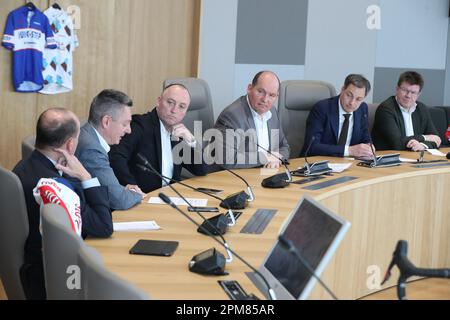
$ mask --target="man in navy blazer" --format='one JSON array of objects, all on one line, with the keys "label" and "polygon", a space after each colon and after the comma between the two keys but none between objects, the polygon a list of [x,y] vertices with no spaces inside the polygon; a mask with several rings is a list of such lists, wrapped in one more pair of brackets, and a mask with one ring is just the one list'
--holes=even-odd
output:
[{"label": "man in navy blazer", "polygon": [[371,89],[370,82],[361,75],[351,74],[345,78],[344,85],[339,96],[334,97],[320,101],[312,108],[307,120],[305,134],[305,142],[302,150],[300,156],[312,156],[316,155],[341,157],[346,156],[369,158],[373,157],[373,152],[371,149],[371,141],[368,129],[368,105],[363,101]]},{"label": "man in navy blazer", "polygon": [[36,148],[30,156],[20,161],[12,171],[20,178],[24,192],[27,209],[29,226],[29,234],[26,241],[24,251],[24,263],[21,267],[20,274],[22,283],[27,299],[46,299],[42,251],[42,240],[40,230],[40,207],[33,196],[33,190],[41,178],[53,178],[63,176],[71,185],[80,198],[80,210],[82,221],[82,237],[90,236],[104,238],[110,236],[113,232],[113,225],[111,213],[109,206],[107,188],[101,185],[96,177],[90,175],[74,155],[80,131],[80,122],[73,112],[60,108],[51,108],[41,114],[37,123]]}]

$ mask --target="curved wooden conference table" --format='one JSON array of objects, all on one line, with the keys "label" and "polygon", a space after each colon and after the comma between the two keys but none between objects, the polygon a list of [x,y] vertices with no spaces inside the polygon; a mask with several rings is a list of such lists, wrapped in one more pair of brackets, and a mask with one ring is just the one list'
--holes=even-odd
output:
[{"label": "curved wooden conference table", "polygon": [[[350,161],[354,163],[348,170],[330,177],[303,185],[293,184],[283,189],[264,189],[260,183],[266,176],[261,175],[260,169],[238,170],[239,174],[243,176],[253,188],[256,198],[243,212],[236,225],[228,230],[225,236],[231,247],[255,267],[259,266],[276,239],[283,224],[302,196],[307,193],[337,214],[351,222],[351,227],[321,277],[340,299],[357,299],[396,284],[398,273],[396,267],[390,281],[381,288],[373,288],[377,278],[382,278],[391,258],[398,239],[407,240],[409,245],[408,256],[417,266],[434,268],[450,267],[450,166],[418,169],[407,163],[397,167],[369,169],[357,166],[357,161]],[[229,299],[216,280],[237,280],[247,292],[255,293],[259,298],[263,296],[245,274],[249,269],[235,258],[233,262],[227,265],[228,276],[205,276],[189,272],[188,264],[193,255],[215,246],[220,252],[225,253],[223,249],[210,238],[196,232],[196,227],[184,217],[167,205],[152,205],[146,203],[150,196],[156,196],[161,191],[170,196],[177,196],[169,188],[165,187],[148,195],[144,203],[128,211],[115,211],[114,222],[149,220],[154,220],[163,228],[157,231],[135,232],[115,232],[110,239],[90,239],[86,242],[100,252],[107,268],[147,292],[155,299]],[[164,257],[129,255],[128,250],[140,239],[171,240],[179,241],[179,246],[173,257]],[[184,181],[196,187],[206,187],[224,189],[222,197],[244,189],[244,183],[225,171]],[[262,235],[243,234],[239,232],[258,208],[277,209],[277,213]],[[306,191],[304,187],[343,176],[354,176],[355,180],[316,191]],[[317,283],[310,296],[311,299],[331,299]],[[203,198],[207,197],[176,184],[176,188],[186,197]],[[291,160],[290,169],[294,169],[305,164],[303,159]],[[418,153],[402,152],[401,157],[417,159]],[[341,158],[327,158],[331,163],[350,162]],[[208,206],[218,206],[219,201],[209,198]],[[201,224],[201,219],[194,213],[188,214]],[[323,157],[310,157],[309,162],[324,159]],[[424,159],[429,160],[436,158],[427,154]]]}]

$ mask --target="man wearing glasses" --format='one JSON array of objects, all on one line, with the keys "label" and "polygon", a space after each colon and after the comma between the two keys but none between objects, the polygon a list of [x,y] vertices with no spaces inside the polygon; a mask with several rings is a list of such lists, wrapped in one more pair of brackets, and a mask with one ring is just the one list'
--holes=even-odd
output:
[{"label": "man wearing glasses", "polygon": [[404,150],[421,151],[427,149],[439,148],[441,144],[441,140],[433,123],[429,112],[427,106],[417,100],[423,88],[424,82],[422,77],[419,73],[412,71],[408,71],[401,74],[397,84],[396,95],[389,98],[380,104],[376,112],[372,134],[373,140],[375,145],[378,150]]}]

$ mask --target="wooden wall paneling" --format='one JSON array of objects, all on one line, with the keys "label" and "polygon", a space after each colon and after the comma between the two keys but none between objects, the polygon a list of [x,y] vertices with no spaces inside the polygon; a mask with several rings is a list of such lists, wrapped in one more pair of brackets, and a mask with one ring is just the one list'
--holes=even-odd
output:
[{"label": "wooden wall paneling", "polygon": [[[12,52],[0,46],[0,120],[1,127],[0,144],[0,164],[5,167],[11,169],[20,158],[21,150],[21,142],[22,138],[34,132],[35,121],[36,117],[36,94],[31,94],[15,93],[12,82]],[[3,38],[4,29],[7,17],[10,12],[24,5],[28,1],[10,0],[2,0],[0,4],[0,22],[1,38]],[[36,0],[32,2],[39,8],[44,8],[48,5],[48,0]]]},{"label": "wooden wall paneling", "polygon": [[[0,51],[0,85],[1,89],[0,104],[2,127],[2,134],[0,138],[0,163],[11,169],[20,158],[20,145],[22,138],[35,132],[35,123],[39,114],[49,107],[57,106],[72,109],[82,120],[87,118],[90,104],[94,96],[107,87],[124,91],[132,97],[135,106],[132,113],[143,113],[154,107],[156,98],[160,93],[163,80],[167,78],[196,76],[197,72],[199,25],[199,20],[200,0],[181,1],[177,0],[98,0],[94,1],[82,0],[57,0],[58,4],[65,9],[71,5],[79,6],[81,15],[81,28],[77,33],[80,45],[74,52],[74,90],[70,93],[54,95],[28,94],[14,93],[11,82],[11,53],[3,48]],[[0,5],[0,24],[5,24],[7,13],[27,2],[15,0],[1,0]],[[52,0],[41,0],[33,2],[43,11],[55,1]]]}]

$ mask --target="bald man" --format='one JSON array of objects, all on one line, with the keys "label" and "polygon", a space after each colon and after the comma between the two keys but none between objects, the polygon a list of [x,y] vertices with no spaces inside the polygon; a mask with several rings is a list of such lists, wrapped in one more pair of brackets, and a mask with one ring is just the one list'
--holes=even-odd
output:
[{"label": "bald man", "polygon": [[[142,154],[159,173],[169,178],[179,180],[183,166],[194,175],[206,175],[206,166],[202,159],[201,151],[202,151],[201,141],[196,141],[192,133],[181,123],[184,118],[189,107],[191,98],[188,89],[180,84],[173,84],[166,87],[158,98],[156,107],[150,112],[143,115],[133,115],[131,126],[131,134],[124,136],[119,144],[112,147],[109,153],[111,166],[120,183],[124,185],[130,184],[139,186],[143,192],[147,193],[167,184],[159,176],[144,169],[140,164],[137,154]],[[183,143],[184,148],[179,148],[178,143]],[[172,151],[181,149],[180,153]]]},{"label": "bald man", "polygon": [[57,178],[65,174],[64,178],[68,180],[80,198],[80,210],[82,221],[82,236],[109,237],[113,232],[113,227],[111,213],[109,206],[107,188],[101,186],[96,178],[92,177],[74,155],[78,142],[80,131],[80,123],[75,114],[68,110],[60,108],[52,108],[43,112],[38,119],[36,130],[36,148],[29,158],[21,160],[12,171],[20,178],[23,188],[27,207],[29,226],[29,233],[25,246],[25,262],[21,269],[21,280],[27,299],[46,299],[44,279],[42,253],[42,241],[39,228],[40,222],[40,208],[33,195],[33,190],[41,178]]},{"label": "bald man", "polygon": [[[281,164],[280,159],[289,159],[290,149],[281,126],[277,111],[273,107],[278,98],[280,82],[278,78],[272,71],[261,71],[254,76],[252,83],[247,86],[247,95],[239,98],[223,110],[216,121],[215,128],[220,131],[220,135],[215,137],[215,141],[208,148],[215,148],[216,163],[231,169],[248,168],[263,166],[267,168],[279,168]],[[272,155],[265,151],[270,150]]]}]

